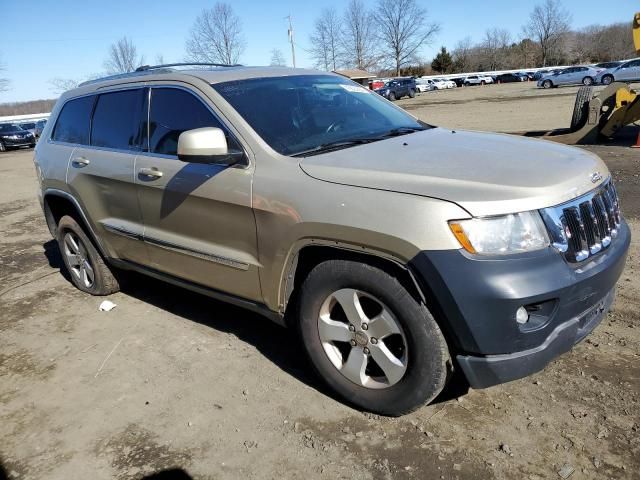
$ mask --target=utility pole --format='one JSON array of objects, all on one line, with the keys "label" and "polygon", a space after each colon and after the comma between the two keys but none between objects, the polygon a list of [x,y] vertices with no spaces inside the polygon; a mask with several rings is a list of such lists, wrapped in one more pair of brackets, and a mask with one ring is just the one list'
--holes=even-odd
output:
[{"label": "utility pole", "polygon": [[291,15],[286,16],[288,17],[284,17],[289,20],[289,27],[288,32],[289,40],[291,44],[292,62],[293,68],[296,68],[295,50],[294,39],[294,33],[292,25],[292,20]]}]

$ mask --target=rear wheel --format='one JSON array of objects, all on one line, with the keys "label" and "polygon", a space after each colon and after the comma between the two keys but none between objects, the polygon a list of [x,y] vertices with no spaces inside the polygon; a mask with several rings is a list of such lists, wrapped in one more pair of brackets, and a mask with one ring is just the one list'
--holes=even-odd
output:
[{"label": "rear wheel", "polygon": [[409,97],[411,98],[415,98],[416,94],[414,90],[412,89],[410,89],[409,92]]},{"label": "rear wheel", "polygon": [[583,85],[588,86],[592,85],[594,82],[592,77],[588,76],[584,78],[583,77],[582,83]]},{"label": "rear wheel", "polygon": [[299,305],[299,329],[304,347],[314,368],[330,388],[346,401],[369,411],[387,415],[399,415],[407,413],[434,399],[444,387],[447,379],[448,348],[439,327],[426,307],[415,300],[395,278],[380,269],[357,262],[330,259],[316,266],[303,283]]},{"label": "rear wheel", "polygon": [[553,87],[553,83],[549,80],[545,80],[543,83],[543,88],[548,89]]},{"label": "rear wheel", "polygon": [[80,290],[90,294],[99,296],[112,294],[119,290],[118,282],[111,271],[82,228],[72,216],[63,216],[57,226],[57,240],[64,263],[70,275],[73,284]]},{"label": "rear wheel", "polygon": [[588,107],[592,96],[593,86],[582,86],[578,91],[576,98],[570,127],[571,131],[575,131],[582,127],[586,123],[588,116]]},{"label": "rear wheel", "polygon": [[614,77],[613,76],[608,74],[609,75],[604,75],[602,78],[602,84],[604,85],[608,85],[612,83],[614,79]]},{"label": "rear wheel", "polygon": [[484,80],[480,82],[480,83],[483,87],[486,83]]}]

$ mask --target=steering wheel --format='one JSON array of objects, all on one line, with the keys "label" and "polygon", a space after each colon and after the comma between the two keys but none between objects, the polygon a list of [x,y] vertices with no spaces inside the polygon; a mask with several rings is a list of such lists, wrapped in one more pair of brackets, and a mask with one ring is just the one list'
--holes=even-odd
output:
[{"label": "steering wheel", "polygon": [[339,131],[345,122],[345,120],[339,120],[335,122],[334,122],[329,125],[325,131],[327,134],[335,131]]}]

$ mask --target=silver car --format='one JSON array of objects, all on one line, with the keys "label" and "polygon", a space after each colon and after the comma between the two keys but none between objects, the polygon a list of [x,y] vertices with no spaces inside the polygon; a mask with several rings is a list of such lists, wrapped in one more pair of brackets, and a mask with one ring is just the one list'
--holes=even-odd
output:
[{"label": "silver car", "polygon": [[621,65],[601,71],[595,78],[595,83],[599,83],[604,85],[608,85],[615,81],[622,81],[626,82],[631,81],[640,81],[640,58],[636,58],[622,63]]},{"label": "silver car", "polygon": [[551,74],[546,75],[540,78],[537,83],[537,87],[548,88],[552,88],[561,85],[575,85],[577,84],[590,85],[594,84],[596,77],[600,71],[599,69],[589,66],[576,66],[564,69]]}]

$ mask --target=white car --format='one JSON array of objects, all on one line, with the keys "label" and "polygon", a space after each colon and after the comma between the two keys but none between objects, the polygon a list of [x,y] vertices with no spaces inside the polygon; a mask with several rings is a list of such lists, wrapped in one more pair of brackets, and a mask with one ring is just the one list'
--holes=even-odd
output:
[{"label": "white car", "polygon": [[432,82],[426,79],[418,78],[416,80],[416,88],[419,93],[422,93],[434,90],[435,88]]},{"label": "white car", "polygon": [[470,75],[472,76],[467,76],[463,82],[465,86],[476,85],[483,85],[493,83],[493,78],[489,76],[477,75]]}]

